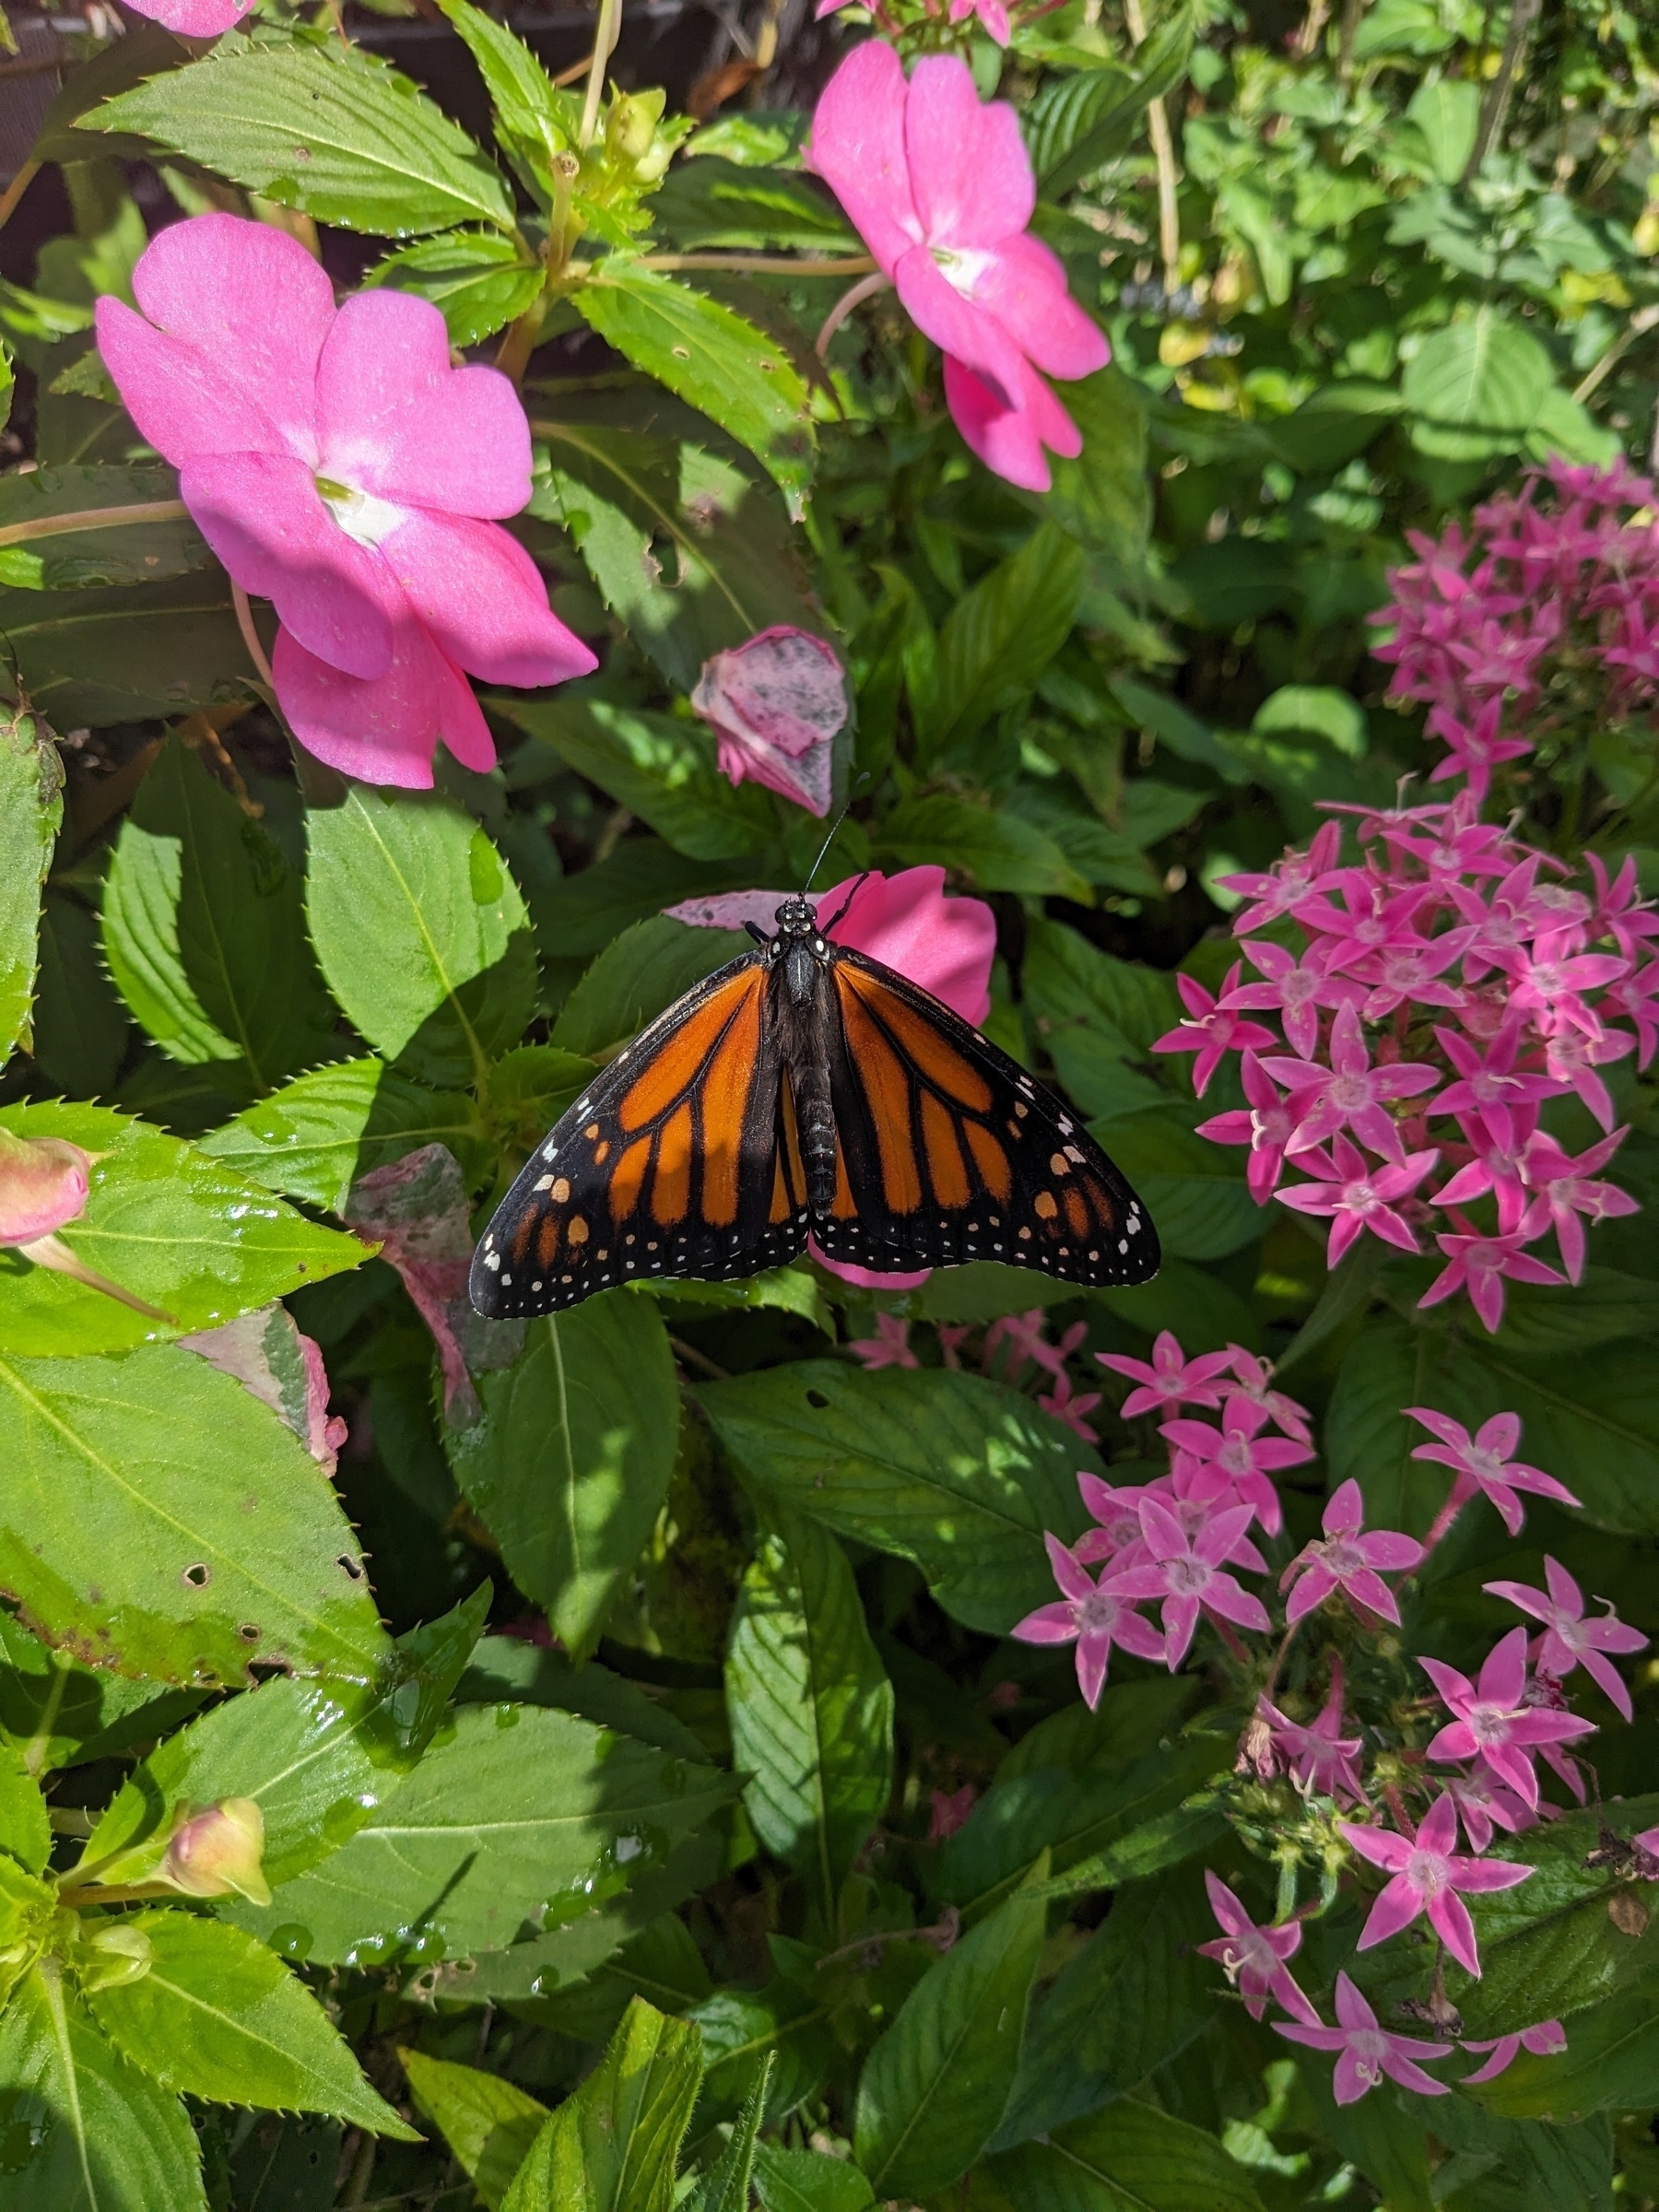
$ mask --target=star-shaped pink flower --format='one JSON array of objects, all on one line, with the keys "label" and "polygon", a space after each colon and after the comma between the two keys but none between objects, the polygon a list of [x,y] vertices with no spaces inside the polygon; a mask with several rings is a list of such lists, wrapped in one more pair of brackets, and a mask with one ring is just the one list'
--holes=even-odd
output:
[{"label": "star-shaped pink flower", "polygon": [[1426,2074],[1418,2061],[1436,2061],[1451,2055],[1453,2045],[1429,2043],[1380,2029],[1374,2011],[1346,1972],[1337,1972],[1335,2001],[1337,2025],[1327,2029],[1297,2022],[1274,2024],[1277,2033],[1308,2047],[1338,2053],[1333,2077],[1335,2101],[1346,2105],[1359,2100],[1386,2077],[1403,2088],[1426,2095],[1446,2095],[1449,2087]]},{"label": "star-shaped pink flower", "polygon": [[1114,1643],[1140,1657],[1154,1661],[1164,1655],[1164,1638],[1124,1596],[1088,1575],[1064,1544],[1050,1533],[1044,1539],[1062,1600],[1037,1608],[1010,1630],[1014,1638],[1040,1645],[1077,1641],[1076,1666],[1080,1691],[1091,1711],[1096,1707],[1107,1676],[1111,1649]]},{"label": "star-shaped pink flower", "polygon": [[1161,1600],[1167,1666],[1174,1673],[1188,1652],[1201,1611],[1258,1632],[1266,1632],[1272,1624],[1264,1606],[1221,1566],[1253,1517],[1247,1505],[1215,1515],[1191,1540],[1176,1516],[1160,1500],[1147,1496],[1139,1506],[1142,1537],[1148,1554],[1147,1562],[1110,1577],[1101,1587],[1115,1595],[1139,1602],[1149,1598]]},{"label": "star-shaped pink flower", "polygon": [[1547,1592],[1509,1581],[1489,1582],[1482,1586],[1546,1624],[1545,1632],[1534,1644],[1534,1663],[1540,1673],[1557,1680],[1564,1679],[1581,1664],[1629,1722],[1633,1716],[1631,1697],[1628,1686],[1605,1653],[1630,1653],[1646,1648],[1648,1638],[1618,1619],[1611,1604],[1604,1616],[1585,1618],[1583,1593],[1573,1577],[1554,1558],[1545,1557]]},{"label": "star-shaped pink flower", "polygon": [[1553,1139],[1539,1132],[1533,1136],[1524,1156],[1524,1165],[1536,1194],[1521,1225],[1523,1235],[1533,1240],[1553,1226],[1569,1280],[1577,1285],[1582,1279],[1586,1255],[1585,1223],[1629,1216],[1641,1209],[1637,1200],[1620,1186],[1595,1177],[1623,1143],[1629,1129],[1619,1128],[1572,1159]]},{"label": "star-shaped pink flower", "polygon": [[1317,1148],[1297,1156],[1296,1164],[1317,1179],[1278,1189],[1278,1202],[1304,1214],[1330,1217],[1331,1224],[1327,1243],[1327,1268],[1334,1269],[1365,1230],[1399,1248],[1415,1253],[1419,1249],[1415,1233],[1399,1208],[1402,1201],[1409,1198],[1440,1158],[1438,1150],[1416,1151],[1396,1163],[1371,1165],[1346,1137],[1338,1135],[1328,1152]]},{"label": "star-shaped pink flower", "polygon": [[1458,1892],[1485,1893],[1507,1889],[1529,1878],[1535,1869],[1519,1864],[1456,1855],[1458,1816],[1450,1794],[1441,1794],[1423,1820],[1414,1839],[1369,1826],[1343,1822],[1341,1831],[1359,1854],[1392,1876],[1372,1905],[1357,1947],[1363,1951],[1387,1939],[1424,1914],[1453,1957],[1473,1976],[1481,1972],[1472,1920]]},{"label": "star-shaped pink flower", "polygon": [[1559,2020],[1550,2019],[1504,2037],[1477,2041],[1465,2039],[1460,2047],[1470,2052],[1490,2052],[1493,2055],[1480,2067],[1464,2077],[1459,2087],[1489,2081],[1505,2071],[1523,2049],[1537,2056],[1556,2055],[1567,2049],[1567,2038]]},{"label": "star-shaped pink flower", "polygon": [[1193,976],[1178,972],[1175,982],[1186,1012],[1180,1025],[1154,1041],[1151,1050],[1160,1053],[1195,1053],[1193,1075],[1194,1092],[1201,1097],[1227,1053],[1273,1045],[1278,1041],[1270,1030],[1229,1010],[1225,1003],[1236,988],[1242,963],[1235,962],[1227,973],[1219,995],[1213,995]]},{"label": "star-shaped pink flower", "polygon": [[1323,1517],[1324,1539],[1311,1542],[1286,1568],[1280,1581],[1281,1591],[1295,1583],[1285,1611],[1288,1624],[1301,1619],[1338,1588],[1365,1611],[1398,1625],[1401,1618],[1394,1595],[1381,1580],[1379,1571],[1404,1571],[1415,1567],[1424,1555],[1421,1544],[1404,1533],[1382,1530],[1368,1533],[1363,1530],[1364,1500],[1359,1483],[1350,1478],[1332,1496]]},{"label": "star-shaped pink flower", "polygon": [[1484,1661],[1477,1684],[1446,1664],[1425,1655],[1418,1660],[1454,1718],[1430,1740],[1427,1755],[1442,1762],[1480,1759],[1534,1810],[1539,1806],[1539,1784],[1533,1761],[1540,1747],[1572,1742],[1595,1732],[1594,1724],[1568,1712],[1536,1706],[1526,1702],[1527,1630],[1519,1627],[1501,1639]]},{"label": "star-shaped pink flower", "polygon": [[1312,1447],[1292,1439],[1260,1434],[1267,1418],[1265,1410],[1241,1393],[1228,1400],[1220,1430],[1210,1423],[1182,1418],[1162,1424],[1159,1433],[1173,1448],[1214,1467],[1239,1498],[1250,1506],[1268,1535],[1277,1535],[1282,1523],[1281,1509],[1272,1473],[1302,1464],[1315,1456]]},{"label": "star-shaped pink flower", "polygon": [[1383,1063],[1372,1066],[1358,1008],[1350,1002],[1339,1006],[1333,1020],[1328,1047],[1328,1068],[1316,1063],[1271,1057],[1263,1062],[1268,1074],[1289,1089],[1300,1117],[1288,1147],[1292,1156],[1319,1146],[1339,1132],[1349,1128],[1359,1141],[1392,1162],[1399,1163],[1405,1156],[1397,1124],[1386,1109],[1388,1101],[1433,1090],[1441,1080],[1438,1069],[1425,1063]]},{"label": "star-shaped pink flower", "polygon": [[1207,1868],[1205,1878],[1211,1908],[1224,1933],[1220,1938],[1197,1946],[1198,1954],[1218,1960],[1240,1993],[1252,2019],[1261,2020],[1269,1996],[1297,2020],[1317,2026],[1318,2013],[1288,1971],[1287,1962],[1300,1947],[1302,1931],[1298,1922],[1265,1926],[1254,1924],[1235,1893]]},{"label": "star-shaped pink flower", "polygon": [[1121,1354],[1097,1353],[1098,1363],[1136,1383],[1120,1411],[1125,1421],[1146,1413],[1169,1411],[1182,1405],[1215,1407],[1220,1404],[1220,1391],[1214,1386],[1216,1378],[1228,1372],[1230,1354],[1226,1351],[1186,1357],[1175,1336],[1168,1329],[1156,1335],[1151,1364]]},{"label": "star-shaped pink flower", "polygon": [[1527,1255],[1524,1248],[1529,1241],[1524,1226],[1501,1234],[1440,1233],[1435,1240],[1449,1264],[1418,1302],[1422,1310],[1443,1301],[1460,1289],[1466,1290],[1471,1305],[1488,1331],[1495,1335],[1502,1321],[1506,1278],[1534,1284],[1561,1284],[1566,1278],[1557,1270]]},{"label": "star-shaped pink flower", "polygon": [[1363,1739],[1342,1736],[1345,1683],[1340,1661],[1333,1660],[1326,1701],[1312,1724],[1295,1724],[1265,1697],[1258,1701],[1258,1716],[1267,1724],[1275,1751],[1300,1789],[1341,1801],[1364,1802],[1363,1783],[1356,1762]]},{"label": "star-shaped pink flower", "polygon": [[1581,1502],[1566,1487],[1540,1469],[1512,1458],[1523,1432],[1520,1418],[1510,1411],[1497,1415],[1483,1423],[1473,1438],[1463,1425],[1433,1407],[1404,1407],[1404,1414],[1427,1428],[1438,1441],[1414,1448],[1413,1459],[1440,1463],[1453,1469],[1456,1478],[1446,1507],[1449,1513],[1477,1493],[1484,1494],[1499,1511],[1511,1535],[1520,1534],[1525,1515],[1518,1493],[1525,1490],[1577,1508]]},{"label": "star-shaped pink flower", "polygon": [[849,1341],[847,1348],[859,1358],[862,1366],[868,1371],[891,1366],[911,1369],[919,1368],[918,1358],[909,1346],[909,1323],[889,1313],[880,1312],[876,1315],[876,1336],[871,1339]]},{"label": "star-shaped pink flower", "polygon": [[1265,1206],[1279,1182],[1286,1148],[1298,1119],[1288,1098],[1282,1096],[1265,1074],[1255,1053],[1246,1050],[1241,1055],[1240,1075],[1248,1107],[1227,1111],[1197,1125],[1196,1134],[1215,1143],[1250,1146],[1251,1155],[1246,1167],[1247,1188],[1257,1206]]}]

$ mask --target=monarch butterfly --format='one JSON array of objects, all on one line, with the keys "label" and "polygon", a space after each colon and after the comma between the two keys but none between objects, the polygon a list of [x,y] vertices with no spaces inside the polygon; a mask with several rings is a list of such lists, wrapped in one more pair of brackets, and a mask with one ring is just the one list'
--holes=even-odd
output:
[{"label": "monarch butterfly", "polygon": [[830,1258],[888,1273],[984,1259],[1020,1264],[1078,1285],[1139,1285],[1157,1274],[1160,1248],[1147,1212],[1110,1160],[1055,1097],[948,1008],[885,964],[831,942],[816,912],[804,895],[778,906],[775,935],[747,924],[758,946],[709,976],[650,1025],[566,1112],[515,1180],[474,1253],[468,1288],[486,1317],[521,1317],[562,1310],[613,1284],[656,1277],[735,1278],[789,1263],[811,1236]]}]

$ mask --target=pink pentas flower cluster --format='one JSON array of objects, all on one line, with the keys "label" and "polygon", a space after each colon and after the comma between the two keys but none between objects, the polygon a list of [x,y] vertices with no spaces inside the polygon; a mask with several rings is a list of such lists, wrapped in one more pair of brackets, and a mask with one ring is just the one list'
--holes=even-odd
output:
[{"label": "pink pentas flower cluster", "polygon": [[1659,524],[1651,518],[1655,488],[1622,465],[1604,470],[1556,461],[1475,512],[1471,532],[1453,522],[1438,539],[1409,533],[1417,560],[1389,572],[1394,599],[1371,618],[1392,634],[1372,651],[1394,667],[1393,696],[1429,703],[1428,731],[1449,747],[1432,780],[1467,776],[1469,791],[1484,799],[1494,771],[1559,736],[1579,736],[1622,723],[1659,700]]},{"label": "pink pentas flower cluster", "polygon": [[444,319],[431,303],[389,288],[360,293],[337,309],[330,278],[294,237],[260,223],[212,213],[165,229],[139,258],[132,282],[141,313],[107,295],[97,301],[98,348],[138,430],[179,472],[180,498],[240,590],[272,600],[279,621],[270,668],[278,704],[300,744],[342,771],[374,782],[429,788],[438,742],[476,771],[494,767],[495,745],[465,676],[535,688],[592,672],[596,656],[553,615],[535,563],[500,524],[530,498],[531,437],[521,403],[508,378],[485,366],[452,367]]},{"label": "pink pentas flower cluster", "polygon": [[995,473],[1031,491],[1050,488],[1049,453],[1075,458],[1082,449],[1077,429],[1044,378],[1078,379],[1106,365],[1111,349],[1098,325],[1070,297],[1063,264],[1029,229],[1036,204],[1035,180],[1016,112],[1006,102],[981,102],[967,64],[953,54],[924,57],[909,80],[893,47],[873,40],[846,56],[820,97],[813,120],[809,162],[830,185],[914,324],[943,350],[946,401],[967,444]]},{"label": "pink pentas flower cluster", "polygon": [[[1243,954],[1213,994],[1190,975],[1177,977],[1185,1016],[1153,1049],[1194,1057],[1194,1086],[1202,1096],[1223,1061],[1236,1054],[1245,1103],[1199,1125],[1214,1142],[1249,1147],[1248,1186],[1260,1205],[1271,1198],[1328,1225],[1327,1257],[1332,1267],[1367,1233],[1408,1253],[1437,1247],[1444,1265],[1418,1302],[1429,1307],[1462,1292],[1489,1331],[1500,1324],[1507,1284],[1582,1280],[1588,1224],[1637,1210],[1636,1200],[1603,1174],[1624,1137],[1601,1069],[1631,1054],[1645,1068],[1659,1043],[1659,916],[1639,898],[1632,862],[1611,877],[1593,854],[1585,886],[1566,882],[1560,864],[1478,818],[1467,792],[1447,802],[1359,812],[1360,860],[1345,865],[1336,821],[1267,870],[1222,879],[1243,901],[1232,925]],[[1543,1124],[1548,1101],[1577,1096],[1606,1134],[1573,1156]],[[1553,1242],[1558,1267],[1536,1251]]]}]

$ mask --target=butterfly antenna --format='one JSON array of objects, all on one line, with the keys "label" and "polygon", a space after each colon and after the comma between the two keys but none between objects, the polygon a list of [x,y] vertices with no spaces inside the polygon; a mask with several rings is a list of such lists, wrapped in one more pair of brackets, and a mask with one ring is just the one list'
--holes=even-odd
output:
[{"label": "butterfly antenna", "polygon": [[862,785],[869,780],[869,772],[865,771],[858,777],[822,844],[803,886],[802,897],[809,891],[812,881],[834,841]]}]

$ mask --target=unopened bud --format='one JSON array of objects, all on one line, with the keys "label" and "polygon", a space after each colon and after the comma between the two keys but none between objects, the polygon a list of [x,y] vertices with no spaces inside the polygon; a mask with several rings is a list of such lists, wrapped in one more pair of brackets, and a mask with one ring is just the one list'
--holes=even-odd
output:
[{"label": "unopened bud", "polygon": [[153,1963],[153,1947],[147,1934],[123,1920],[97,1926],[81,1936],[76,1954],[76,1972],[83,1989],[99,1990],[127,1985],[147,1976]]},{"label": "unopened bud", "polygon": [[50,1235],[80,1217],[87,1206],[91,1156],[69,1142],[53,1138],[25,1138],[0,1128],[0,1246],[25,1246]]},{"label": "unopened bud", "polygon": [[262,1907],[273,1902],[262,1865],[265,1834],[263,1813],[256,1800],[232,1796],[205,1809],[185,1812],[171,1839],[155,1878],[192,1896],[206,1898],[235,1893]]},{"label": "unopened bud", "polygon": [[606,144],[614,153],[633,163],[641,162],[651,151],[665,100],[661,90],[636,95],[619,94],[613,100],[606,124]]}]

